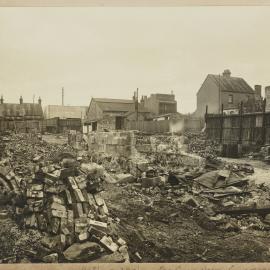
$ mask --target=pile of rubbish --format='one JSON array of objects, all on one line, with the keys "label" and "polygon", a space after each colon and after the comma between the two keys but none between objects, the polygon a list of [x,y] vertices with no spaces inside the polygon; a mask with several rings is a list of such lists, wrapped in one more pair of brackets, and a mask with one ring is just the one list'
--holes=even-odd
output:
[{"label": "pile of rubbish", "polygon": [[[178,203],[187,205],[199,212],[202,212],[207,224],[211,224],[211,228],[223,230],[239,230],[249,228],[259,228],[265,230],[270,229],[267,221],[270,217],[270,201],[268,201],[268,195],[270,198],[270,188],[266,186],[257,185],[248,177],[254,173],[254,168],[248,164],[226,163],[216,158],[217,147],[213,146],[209,151],[203,149],[206,144],[204,139],[204,135],[199,135],[189,134],[191,139],[188,145],[191,152],[200,154],[205,157],[205,162],[204,166],[183,164],[180,150],[183,144],[182,139],[172,136],[152,136],[147,138],[159,151],[142,155],[141,159],[146,160],[145,166],[141,166],[140,174],[135,174],[130,170],[124,173],[120,183],[117,176],[111,172],[111,177],[115,179],[114,183],[118,183],[129,191],[130,195],[149,197],[149,201],[152,202],[164,199],[171,203]],[[139,139],[145,143],[146,139]],[[102,160],[99,164],[103,165]]]},{"label": "pile of rubbish", "polygon": [[260,149],[256,149],[258,150],[254,152],[250,152],[245,155],[247,157],[250,159],[261,160],[269,164],[270,162],[270,145],[266,145],[262,146]]},{"label": "pile of rubbish", "polygon": [[196,133],[189,132],[185,132],[184,135],[186,137],[186,141],[188,145],[188,152],[197,154],[202,157],[209,159],[216,159],[217,156],[219,152],[219,144],[216,142],[211,141],[211,142],[207,140],[206,135],[204,132]]},{"label": "pile of rubbish", "polygon": [[250,229],[265,230],[270,230],[270,187],[265,185],[256,185],[253,181],[249,180],[249,176],[253,173],[253,167],[247,164],[225,164],[222,170],[207,170],[198,167],[190,168],[183,168],[176,171],[172,171],[166,174],[160,174],[161,170],[150,170],[145,173],[145,177],[140,178],[132,183],[122,183],[121,186],[128,190],[131,196],[144,196],[144,201],[148,201],[149,207],[161,200],[165,200],[171,204],[179,204],[184,205],[189,208],[193,213],[197,213],[202,219],[197,220],[199,225],[208,230],[234,231],[238,231]]},{"label": "pile of rubbish", "polygon": [[[128,246],[125,240],[118,236],[115,228],[120,220],[112,217],[102,196],[104,170],[100,170],[100,166],[94,164],[84,163],[83,157],[77,157],[67,145],[62,146],[50,145],[36,137],[36,138],[25,135],[14,135],[6,143],[5,155],[1,162],[0,170],[2,189],[1,196],[6,196],[12,203],[15,219],[24,228],[38,229],[41,233],[39,256],[43,255],[41,260],[48,263],[61,261],[80,262],[129,262]],[[63,151],[70,150],[70,152]]]}]

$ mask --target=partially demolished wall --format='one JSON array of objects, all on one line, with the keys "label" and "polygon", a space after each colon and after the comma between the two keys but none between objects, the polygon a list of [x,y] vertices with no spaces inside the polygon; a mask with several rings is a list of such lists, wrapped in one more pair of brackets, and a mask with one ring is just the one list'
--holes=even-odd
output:
[{"label": "partially demolished wall", "polygon": [[114,131],[110,132],[92,132],[88,134],[88,150],[92,152],[101,153],[105,153],[115,155],[128,157],[134,154],[135,148],[135,137],[133,132],[131,131]]}]

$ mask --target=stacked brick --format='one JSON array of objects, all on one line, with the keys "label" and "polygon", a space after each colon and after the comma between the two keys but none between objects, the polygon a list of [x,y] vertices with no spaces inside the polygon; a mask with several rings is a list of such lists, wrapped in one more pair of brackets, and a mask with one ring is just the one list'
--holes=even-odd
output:
[{"label": "stacked brick", "polygon": [[[98,170],[88,173],[84,173],[78,168],[74,167],[66,168],[60,168],[58,164],[54,166],[44,167],[36,171],[35,176],[30,184],[28,183],[20,195],[25,198],[24,205],[20,204],[16,204],[16,213],[21,219],[26,228],[38,229],[47,235],[42,239],[42,244],[50,251],[59,252],[65,254],[65,250],[76,242],[80,243],[88,241],[95,242],[102,246],[110,253],[118,252],[126,245],[125,241],[114,235],[112,239],[110,232],[110,223],[114,220],[109,216],[109,212],[106,204],[100,193],[102,191],[101,180],[102,176]],[[21,193],[17,185],[17,194]],[[11,177],[10,182],[16,180]]]}]

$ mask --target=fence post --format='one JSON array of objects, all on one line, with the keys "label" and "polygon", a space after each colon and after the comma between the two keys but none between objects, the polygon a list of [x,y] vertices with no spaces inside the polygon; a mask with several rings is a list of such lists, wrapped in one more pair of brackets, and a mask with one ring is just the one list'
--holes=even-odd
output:
[{"label": "fence post", "polygon": [[239,144],[242,144],[242,125],[243,111],[243,101],[241,101],[239,115],[240,115],[240,119],[238,120],[240,120],[239,127],[240,125],[239,136]]},{"label": "fence post", "polygon": [[265,115],[266,109],[266,98],[264,98],[263,103],[263,107],[262,122],[262,145],[266,144],[265,143],[266,135],[266,119]]},{"label": "fence post", "polygon": [[224,105],[222,104],[221,108],[221,112],[220,127],[220,143],[222,143],[223,135],[223,120],[224,114],[223,116]]},{"label": "fence post", "polygon": [[205,122],[206,122],[208,114],[208,105],[206,105],[205,118]]}]

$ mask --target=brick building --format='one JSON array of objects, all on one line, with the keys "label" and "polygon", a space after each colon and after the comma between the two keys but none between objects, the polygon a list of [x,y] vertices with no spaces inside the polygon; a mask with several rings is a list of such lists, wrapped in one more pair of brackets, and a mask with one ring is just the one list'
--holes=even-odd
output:
[{"label": "brick building", "polygon": [[9,130],[16,132],[41,132],[42,130],[43,113],[41,104],[41,100],[39,97],[38,103],[24,103],[21,96],[19,100],[19,104],[9,103],[5,103],[3,96],[1,96],[0,103],[0,130],[1,132]]},{"label": "brick building", "polygon": [[151,94],[150,97],[144,96],[142,96],[140,104],[147,109],[147,110],[155,115],[161,115],[171,113],[176,113],[177,111],[177,103],[175,99],[175,95],[173,94],[160,94],[156,93],[158,94]]},{"label": "brick building", "polygon": [[[135,108],[135,103],[134,99],[129,100],[121,99],[99,98],[92,98],[86,114],[84,125],[85,125],[93,131],[98,130],[119,130],[124,129],[125,125],[125,121],[137,119],[137,112]],[[138,120],[144,120],[148,112],[140,103],[138,106]]]},{"label": "brick building", "polygon": [[242,101],[247,109],[253,111],[257,109],[254,106],[256,100],[261,100],[261,86],[255,86],[255,90],[252,89],[243,78],[236,77],[232,77],[230,70],[225,70],[222,75],[216,75],[210,74],[208,75],[197,93],[197,107],[195,115],[201,117],[205,115],[206,106],[208,106],[208,113],[221,113],[222,103],[224,110],[231,111],[235,110],[236,112],[239,108],[239,105]]}]

